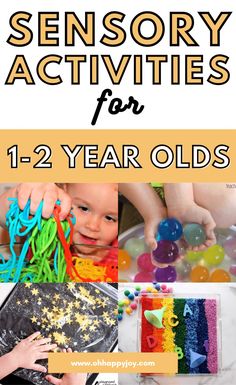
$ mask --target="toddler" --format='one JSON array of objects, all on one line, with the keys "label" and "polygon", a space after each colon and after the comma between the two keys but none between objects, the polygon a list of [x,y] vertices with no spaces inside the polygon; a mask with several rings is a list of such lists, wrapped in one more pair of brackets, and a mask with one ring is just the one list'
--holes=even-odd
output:
[{"label": "toddler", "polygon": [[174,217],[179,220],[182,224],[189,223],[197,223],[202,225],[205,230],[207,239],[203,245],[191,248],[195,251],[204,249],[215,243],[214,227],[224,228],[229,227],[236,223],[235,211],[236,207],[236,189],[230,187],[233,185],[222,183],[167,183],[163,185],[166,205],[166,208],[161,200],[149,184],[141,183],[129,183],[127,184],[119,184],[119,190],[133,204],[144,218],[145,226],[145,240],[149,247],[153,250],[158,246],[155,237],[158,225],[163,218],[170,217]]},{"label": "toddler", "polygon": [[84,184],[72,183],[60,185],[59,186],[53,183],[23,183],[5,192],[0,197],[0,225],[5,226],[5,217],[9,207],[10,202],[8,200],[9,197],[17,197],[20,208],[22,211],[30,198],[30,213],[34,215],[42,199],[44,201],[42,215],[45,218],[49,218],[52,214],[56,201],[60,199],[61,205],[60,220],[64,220],[72,208],[76,219],[76,223],[74,227],[74,238],[73,236],[74,251],[87,255],[93,256],[96,260],[100,261],[108,255],[108,251],[100,247],[113,246],[117,246],[118,222],[118,185],[113,183],[95,184]]}]

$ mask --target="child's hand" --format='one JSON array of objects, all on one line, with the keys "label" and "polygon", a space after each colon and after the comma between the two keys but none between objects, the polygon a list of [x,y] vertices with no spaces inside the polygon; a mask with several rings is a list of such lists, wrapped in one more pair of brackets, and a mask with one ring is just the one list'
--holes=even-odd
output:
[{"label": "child's hand", "polygon": [[44,218],[48,218],[52,215],[56,201],[59,200],[61,201],[61,205],[60,220],[64,220],[70,211],[72,203],[71,199],[67,193],[66,193],[54,183],[22,183],[16,187],[16,192],[20,209],[23,210],[25,207],[29,199],[31,200],[30,205],[30,213],[34,215],[41,201],[44,200],[42,215]]},{"label": "child's hand", "polygon": [[[54,385],[86,385],[87,375],[86,373],[67,373],[69,374],[64,374],[62,378],[60,379],[57,378],[51,375],[48,375],[45,377],[47,381]],[[73,351],[69,348],[70,349],[63,349],[62,352],[65,353],[67,352],[70,353]]]},{"label": "child's hand", "polygon": [[159,208],[158,213],[154,211],[153,215],[148,218],[144,218],[145,220],[144,231],[145,241],[148,246],[151,250],[152,251],[156,249],[157,248],[157,244],[156,237],[158,226],[161,221],[167,217],[167,212],[165,208],[164,207],[160,209]]},{"label": "child's hand", "polygon": [[216,225],[209,211],[197,205],[197,204],[193,202],[186,206],[180,206],[182,207],[168,209],[168,216],[173,217],[177,219],[184,224],[187,223],[197,223],[203,226],[205,230],[206,234],[206,239],[205,243],[199,246],[193,247],[190,246],[189,249],[196,251],[200,250],[204,250],[206,247],[210,247],[212,245],[216,242],[215,234],[214,233],[214,229]]},{"label": "child's hand", "polygon": [[47,372],[47,370],[44,366],[34,363],[40,359],[48,359],[48,352],[56,348],[58,346],[55,344],[48,344],[51,340],[50,338],[36,339],[40,334],[40,332],[36,332],[20,342],[14,348],[11,352],[11,357],[14,361],[18,369],[19,368],[23,368],[30,369],[42,372]]},{"label": "child's hand", "polygon": [[54,385],[84,385],[86,384],[87,374],[83,373],[72,373],[68,374],[64,374],[62,378],[60,379],[57,378],[51,375],[47,375],[46,378],[47,381]]}]

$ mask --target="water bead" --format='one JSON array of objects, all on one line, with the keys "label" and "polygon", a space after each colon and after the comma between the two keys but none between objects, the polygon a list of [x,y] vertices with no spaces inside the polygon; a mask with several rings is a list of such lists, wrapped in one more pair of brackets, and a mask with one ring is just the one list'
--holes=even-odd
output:
[{"label": "water bead", "polygon": [[231,258],[235,260],[236,260],[236,238],[234,237],[230,237],[226,239],[226,240],[223,244],[223,246],[227,255]]},{"label": "water bead", "polygon": [[211,273],[210,278],[210,282],[230,282],[231,280],[230,274],[226,271],[222,269],[217,269]]},{"label": "water bead", "polygon": [[123,319],[123,318],[121,314],[118,314],[117,318],[119,322],[120,321]]},{"label": "water bead", "polygon": [[125,311],[124,310],[121,306],[121,308],[118,308],[118,313],[121,314]]},{"label": "water bead", "polygon": [[178,275],[180,279],[185,279],[189,277],[192,268],[191,265],[186,261],[184,260],[176,264],[176,270]]},{"label": "water bead", "polygon": [[136,310],[137,309],[137,305],[135,302],[133,304],[132,302],[130,306],[132,310]]},{"label": "water bead", "polygon": [[214,266],[218,265],[223,261],[225,253],[223,248],[219,245],[217,244],[210,247],[203,253],[205,262],[209,265],[214,265]]},{"label": "water bead", "polygon": [[145,272],[140,272],[136,274],[133,280],[135,281],[133,282],[152,282],[154,278],[153,273]]},{"label": "water bead", "polygon": [[194,246],[198,246],[204,243],[206,239],[206,236],[204,228],[199,224],[195,223],[191,223],[193,224],[186,224],[183,229],[183,231],[184,237],[188,244]]},{"label": "water bead", "polygon": [[172,263],[178,258],[179,254],[179,252],[177,244],[171,241],[165,240],[160,240],[157,247],[153,252],[153,258],[156,262],[161,263]]},{"label": "water bead", "polygon": [[152,272],[155,268],[151,260],[151,256],[150,253],[144,253],[140,255],[139,256],[137,259],[137,263],[138,267],[141,271]]},{"label": "water bead", "polygon": [[232,275],[236,276],[236,265],[231,265],[229,271]]},{"label": "water bead", "polygon": [[127,307],[125,311],[129,316],[132,312],[132,309],[129,307]]},{"label": "water bead", "polygon": [[157,281],[162,282],[175,282],[176,280],[177,275],[176,270],[173,266],[168,266],[165,268],[157,268],[155,272],[155,277]]},{"label": "water bead", "polygon": [[137,291],[141,291],[141,287],[139,286],[135,286],[135,290]]},{"label": "water bead", "polygon": [[193,263],[200,261],[203,257],[203,252],[199,251],[187,251],[186,257],[185,258],[188,262]]},{"label": "water bead", "polygon": [[140,292],[136,290],[134,293],[135,296],[137,297],[138,296]]},{"label": "water bead", "polygon": [[125,290],[124,293],[124,295],[128,297],[130,293],[130,291],[129,290]]},{"label": "water bead", "polygon": [[181,223],[176,219],[174,218],[168,218],[161,221],[158,227],[158,232],[160,239],[164,240],[168,240],[175,241],[179,239],[182,236],[183,230]]},{"label": "water bead", "polygon": [[168,287],[167,286],[166,284],[162,284],[161,287],[162,290],[164,290]]},{"label": "water bead", "polygon": [[118,301],[118,305],[119,307],[123,307],[124,306],[124,302],[125,301],[122,300]]},{"label": "water bead", "polygon": [[124,245],[124,248],[128,253],[131,257],[135,258],[139,255],[142,254],[147,251],[147,248],[144,241],[138,238],[134,238],[134,237],[126,241]]},{"label": "water bead", "polygon": [[131,265],[131,258],[127,251],[125,250],[119,250],[118,255],[118,266],[119,270],[124,271],[129,269]]},{"label": "water bead", "polygon": [[209,278],[209,272],[207,268],[203,266],[197,266],[193,268],[190,275],[190,278],[192,282],[207,282]]},{"label": "water bead", "polygon": [[123,302],[125,306],[128,306],[130,303],[131,302],[127,299],[124,299]]}]

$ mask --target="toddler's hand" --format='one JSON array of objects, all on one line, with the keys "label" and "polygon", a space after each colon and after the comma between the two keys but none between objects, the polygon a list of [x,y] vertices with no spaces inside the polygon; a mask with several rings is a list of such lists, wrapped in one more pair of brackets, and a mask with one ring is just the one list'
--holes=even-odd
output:
[{"label": "toddler's hand", "polygon": [[210,247],[212,245],[216,242],[215,234],[214,233],[214,229],[216,225],[209,211],[199,206],[193,202],[189,205],[180,207],[178,208],[174,208],[168,209],[168,217],[174,217],[184,224],[187,223],[197,223],[203,226],[205,230],[206,234],[206,239],[205,243],[199,246],[193,247],[190,246],[189,249],[196,251],[200,250],[204,250],[206,247]]},{"label": "toddler's hand", "polygon": [[35,340],[40,334],[40,332],[36,332],[20,342],[14,348],[11,352],[11,357],[14,361],[18,368],[23,368],[30,369],[42,372],[46,372],[48,370],[44,366],[34,363],[40,359],[48,359],[48,352],[56,348],[58,346],[55,344],[48,344],[51,340],[50,338],[46,338]]},{"label": "toddler's hand", "polygon": [[[86,385],[87,375],[86,373],[67,373],[69,374],[64,374],[62,378],[60,379],[57,378],[51,375],[48,375],[45,377],[47,381],[54,385]],[[63,349],[62,352],[65,353],[67,352],[70,353],[73,351],[69,348],[70,349]]]},{"label": "toddler's hand", "polygon": [[61,201],[61,205],[60,220],[64,220],[70,211],[72,203],[71,199],[67,193],[66,193],[54,183],[23,183],[18,185],[16,189],[17,196],[20,209],[23,210],[27,203],[29,199],[31,200],[30,205],[30,213],[34,215],[41,201],[44,200],[42,215],[44,218],[48,218],[52,215],[56,201],[59,200]]},{"label": "toddler's hand", "polygon": [[145,220],[144,232],[145,240],[146,243],[151,250],[151,251],[156,249],[157,247],[157,243],[156,239],[157,229],[160,222],[167,217],[167,212],[165,208],[164,207],[160,209],[159,208],[158,214],[157,216],[154,212],[153,216],[146,219]]},{"label": "toddler's hand", "polygon": [[47,381],[54,385],[84,385],[86,384],[87,374],[83,373],[72,373],[68,374],[64,374],[62,378],[60,379],[57,378],[51,375],[47,375],[46,378]]}]

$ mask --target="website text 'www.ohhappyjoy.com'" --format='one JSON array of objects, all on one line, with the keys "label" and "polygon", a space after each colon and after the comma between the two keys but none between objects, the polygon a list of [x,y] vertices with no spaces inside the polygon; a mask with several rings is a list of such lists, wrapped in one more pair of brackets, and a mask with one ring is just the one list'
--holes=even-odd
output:
[{"label": "website text 'www.ohhappyjoy.com'", "polygon": [[156,353],[155,356],[150,353],[51,353],[49,356],[49,372],[54,373],[59,371],[64,373],[93,372],[107,373],[116,372],[122,373],[126,372],[131,373],[152,373],[156,372],[161,373],[176,373],[178,365],[177,364],[178,359],[176,353]]}]

